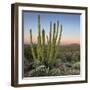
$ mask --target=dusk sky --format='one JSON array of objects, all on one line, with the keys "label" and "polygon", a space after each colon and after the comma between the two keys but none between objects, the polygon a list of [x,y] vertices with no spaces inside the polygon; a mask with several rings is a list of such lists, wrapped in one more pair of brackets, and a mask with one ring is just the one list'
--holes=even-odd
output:
[{"label": "dusk sky", "polygon": [[58,22],[56,21],[58,20],[60,25],[61,23],[63,27],[62,37],[61,40],[61,44],[74,44],[72,43],[77,44],[81,43],[80,42],[80,15],[76,14],[72,14],[60,13],[56,13],[40,12],[34,12],[30,11],[26,12],[28,11],[23,11],[23,15],[24,27],[23,25],[24,29],[24,44],[28,44],[30,43],[29,36],[30,38],[29,33],[30,28],[32,29],[33,41],[35,44],[37,41],[37,31],[38,33],[37,24],[38,26],[37,21],[38,23],[37,18],[39,14],[40,16],[41,31],[44,27],[45,31],[45,34],[48,35],[50,28],[50,21],[52,21],[52,23]]}]

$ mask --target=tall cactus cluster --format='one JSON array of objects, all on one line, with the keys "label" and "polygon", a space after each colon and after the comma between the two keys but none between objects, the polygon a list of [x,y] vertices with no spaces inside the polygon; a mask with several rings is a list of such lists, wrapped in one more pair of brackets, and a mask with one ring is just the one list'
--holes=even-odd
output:
[{"label": "tall cactus cluster", "polygon": [[33,42],[32,41],[32,31],[30,28],[30,43],[33,59],[34,61],[38,61],[37,60],[41,62],[41,63],[46,62],[49,67],[53,66],[55,63],[55,61],[57,57],[58,51],[58,47],[60,43],[62,32],[62,26],[61,24],[59,29],[59,22],[58,20],[56,24],[55,22],[52,26],[52,22],[50,22],[50,28],[49,35],[45,35],[45,31],[43,28],[41,31],[40,16],[39,14],[38,16],[38,27],[37,25],[38,29],[37,44],[35,49]]}]

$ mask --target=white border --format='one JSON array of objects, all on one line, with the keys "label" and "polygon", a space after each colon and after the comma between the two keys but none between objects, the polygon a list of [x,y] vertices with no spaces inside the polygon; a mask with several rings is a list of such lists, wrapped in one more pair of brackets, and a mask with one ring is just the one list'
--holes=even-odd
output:
[{"label": "white border", "polygon": [[[18,29],[18,38],[19,36],[18,41],[18,83],[21,84],[29,84],[40,83],[55,82],[75,81],[85,80],[85,11],[83,10],[79,10],[65,9],[49,8],[33,7],[27,7],[19,6],[18,9],[18,17],[19,15],[18,19],[18,23],[19,21],[18,26],[19,26]],[[39,11],[43,11],[58,12],[73,13],[81,13],[80,20],[80,43],[81,47],[80,45],[81,49],[80,48],[81,52],[80,50],[81,55],[79,56],[81,56],[80,59],[81,57],[80,66],[80,75],[75,75],[63,76],[47,77],[42,77],[44,78],[40,77],[26,78],[22,78],[22,10],[26,10]]]}]

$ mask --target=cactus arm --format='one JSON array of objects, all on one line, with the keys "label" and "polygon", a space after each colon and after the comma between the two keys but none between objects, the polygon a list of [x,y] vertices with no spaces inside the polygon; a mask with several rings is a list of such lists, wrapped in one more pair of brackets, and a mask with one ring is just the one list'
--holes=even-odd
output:
[{"label": "cactus arm", "polygon": [[49,43],[51,46],[51,42],[52,34],[52,22],[50,22],[50,30],[49,35],[50,35],[49,39]]},{"label": "cactus arm", "polygon": [[42,44],[44,47],[45,43],[45,30],[43,28],[42,33]]},{"label": "cactus arm", "polygon": [[59,21],[57,21],[57,27],[56,31],[57,29],[56,34],[56,39],[57,41],[58,33],[59,25]]},{"label": "cactus arm", "polygon": [[55,40],[55,36],[56,32],[55,34],[56,30],[56,23],[54,23],[53,35],[53,44]]},{"label": "cactus arm", "polygon": [[42,33],[42,61],[46,60],[45,59],[45,30],[43,28]]},{"label": "cactus arm", "polygon": [[60,32],[58,41],[56,49],[55,58],[56,59],[58,52],[59,54],[58,48],[60,44],[62,33],[62,25],[60,25]]},{"label": "cactus arm", "polygon": [[30,45],[32,53],[32,54],[34,61],[36,60],[36,56],[34,50],[32,40],[32,30],[30,28]]},{"label": "cactus arm", "polygon": [[41,54],[41,40],[40,27],[40,15],[38,15],[38,35],[37,40],[38,38],[37,50],[37,54],[38,60],[40,60]]},{"label": "cactus arm", "polygon": [[32,30],[30,28],[30,44],[32,44]]},{"label": "cactus arm", "polygon": [[48,41],[47,50],[47,57],[49,61],[50,58],[51,46],[52,32],[52,22],[50,22],[50,27],[49,36],[49,40],[47,35],[47,43]]},{"label": "cactus arm", "polygon": [[46,38],[47,40],[47,45],[49,43],[48,36],[47,34]]},{"label": "cactus arm", "polygon": [[54,27],[53,34],[53,40],[52,51],[53,55],[52,53],[52,63],[53,65],[55,60],[55,56],[56,50],[55,52],[56,46],[56,36],[57,34],[56,23],[54,23]]},{"label": "cactus arm", "polygon": [[55,40],[56,28],[56,23],[55,24],[54,22],[53,33],[52,37],[53,35],[52,40],[51,48],[50,55],[48,63],[52,64],[51,65],[51,67],[54,63],[54,58],[55,54],[54,56],[55,52]]},{"label": "cactus arm", "polygon": [[54,59],[56,60],[57,54],[57,46],[56,46],[58,35],[59,23],[59,21],[57,21],[57,25],[56,32],[55,43],[55,55]]},{"label": "cactus arm", "polygon": [[62,23],[60,26],[60,32],[58,41],[57,45],[59,46],[60,44],[62,32]]}]

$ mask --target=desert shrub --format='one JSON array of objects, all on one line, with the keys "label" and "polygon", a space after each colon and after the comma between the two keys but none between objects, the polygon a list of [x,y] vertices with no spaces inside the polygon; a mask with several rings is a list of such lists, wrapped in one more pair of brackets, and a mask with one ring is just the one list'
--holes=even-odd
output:
[{"label": "desert shrub", "polygon": [[24,56],[26,59],[24,60],[28,59],[26,60],[32,60],[33,56],[32,58],[31,50],[30,46],[26,46],[28,45],[24,46]]},{"label": "desert shrub", "polygon": [[58,76],[62,73],[61,72],[59,68],[54,68],[50,70],[49,73],[50,76]]},{"label": "desert shrub", "polygon": [[76,69],[80,69],[80,62],[75,62],[77,63],[74,63],[72,67]]},{"label": "desert shrub", "polygon": [[48,75],[49,71],[49,68],[45,68],[47,67],[44,65],[39,65],[38,67],[33,69],[30,71],[29,71],[28,75],[31,76],[37,77],[38,76],[48,76],[49,74]]}]

